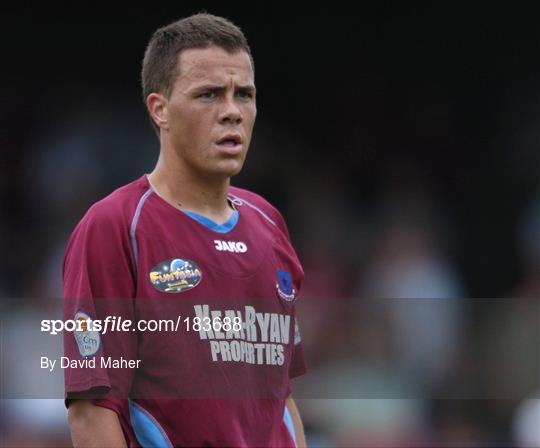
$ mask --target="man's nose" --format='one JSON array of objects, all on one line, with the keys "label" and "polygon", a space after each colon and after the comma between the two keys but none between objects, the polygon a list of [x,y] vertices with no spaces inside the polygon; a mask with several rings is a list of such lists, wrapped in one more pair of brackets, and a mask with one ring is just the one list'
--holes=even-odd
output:
[{"label": "man's nose", "polygon": [[234,97],[228,95],[224,98],[222,109],[220,115],[220,122],[224,123],[229,122],[235,124],[239,124],[242,120],[242,114],[240,109],[238,105],[235,101]]}]

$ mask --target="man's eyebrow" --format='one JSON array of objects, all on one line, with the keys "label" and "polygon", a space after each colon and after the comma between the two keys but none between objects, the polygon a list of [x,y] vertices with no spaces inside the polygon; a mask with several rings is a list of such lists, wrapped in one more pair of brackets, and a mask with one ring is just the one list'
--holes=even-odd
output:
[{"label": "man's eyebrow", "polygon": [[[191,90],[197,92],[208,90],[215,91],[226,90],[227,86],[223,84],[200,84],[202,85],[194,86]],[[247,84],[243,85],[235,85],[236,90],[251,91],[255,92],[256,88],[253,84]]]},{"label": "man's eyebrow", "polygon": [[226,88],[226,86],[222,84],[212,84],[208,83],[206,84],[202,84],[194,86],[193,86],[192,90],[207,90],[222,89]]},{"label": "man's eyebrow", "polygon": [[250,91],[255,92],[256,90],[256,89],[255,85],[251,84],[248,84],[244,85],[238,85],[236,86],[238,90]]}]

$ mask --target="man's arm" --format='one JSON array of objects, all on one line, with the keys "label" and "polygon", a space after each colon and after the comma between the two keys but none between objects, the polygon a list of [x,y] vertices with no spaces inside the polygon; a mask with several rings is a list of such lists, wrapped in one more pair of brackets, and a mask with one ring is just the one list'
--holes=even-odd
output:
[{"label": "man's arm", "polygon": [[[120,206],[110,199],[95,204],[76,227],[70,239],[64,261],[63,277],[64,281],[64,320],[75,319],[77,315],[94,320],[102,320],[110,316],[117,316],[135,322],[133,301],[135,285],[130,254],[130,240]],[[78,332],[64,332],[64,351],[67,358],[80,360],[93,355],[96,367],[88,369],[68,368],[64,370],[67,397],[69,398],[68,417],[74,447],[127,447],[121,424],[128,421],[128,416],[123,415],[124,408],[119,406],[119,416],[113,410],[118,398],[127,397],[135,370],[117,369],[108,369],[99,363],[105,357],[135,359],[137,351],[137,335],[133,332],[113,332],[105,334],[95,332],[92,346],[86,346],[76,337]],[[98,397],[104,406],[95,406],[91,400]],[[114,398],[107,392],[115,388]],[[113,409],[105,408],[109,402]]]},{"label": "man's arm", "polygon": [[121,426],[116,412],[100,406],[96,406],[89,400],[72,400],[68,409],[68,417],[73,445],[75,448],[82,447],[94,448],[107,446],[113,448],[125,448],[127,447]]},{"label": "man's arm", "polygon": [[286,406],[291,416],[295,430],[296,436],[296,444],[298,448],[304,448],[307,446],[306,443],[303,425],[299,412],[293,399],[291,394],[286,398]]}]

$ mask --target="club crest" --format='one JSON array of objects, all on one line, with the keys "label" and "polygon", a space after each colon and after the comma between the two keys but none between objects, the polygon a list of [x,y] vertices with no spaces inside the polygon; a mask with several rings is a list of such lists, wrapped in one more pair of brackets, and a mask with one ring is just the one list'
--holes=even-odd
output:
[{"label": "club crest", "polygon": [[292,281],[292,277],[290,272],[286,271],[277,270],[277,276],[278,280],[276,283],[276,288],[279,295],[283,299],[289,302],[293,301],[296,296],[296,291],[293,286]]}]

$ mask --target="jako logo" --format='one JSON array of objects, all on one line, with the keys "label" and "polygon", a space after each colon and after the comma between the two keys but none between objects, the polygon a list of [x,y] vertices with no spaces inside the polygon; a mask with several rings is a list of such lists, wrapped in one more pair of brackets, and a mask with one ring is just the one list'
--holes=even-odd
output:
[{"label": "jako logo", "polygon": [[245,243],[241,242],[230,242],[218,240],[214,240],[215,246],[215,248],[219,251],[225,251],[237,253],[243,253],[247,252],[247,246]]}]

